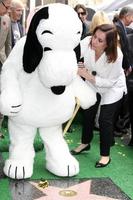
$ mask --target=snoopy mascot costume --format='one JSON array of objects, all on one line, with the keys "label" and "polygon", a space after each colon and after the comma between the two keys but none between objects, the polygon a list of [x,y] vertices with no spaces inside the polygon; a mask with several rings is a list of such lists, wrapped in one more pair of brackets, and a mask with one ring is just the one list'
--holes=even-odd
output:
[{"label": "snoopy mascot costume", "polygon": [[68,146],[62,134],[62,124],[71,118],[75,107],[75,96],[79,99],[81,107],[85,110],[94,104],[96,100],[96,94],[77,74],[77,59],[80,53],[78,50],[82,31],[82,24],[73,8],[67,5],[59,3],[54,3],[45,6],[35,13],[31,21],[27,35],[19,40],[11,52],[8,58],[5,62],[2,69],[1,78],[0,112],[3,114],[8,116],[8,126],[10,137],[9,158],[5,161],[4,170],[5,175],[14,179],[25,179],[31,177],[33,173],[33,168],[35,153],[33,146],[34,139],[38,128],[41,137],[44,143],[46,154],[46,169],[55,175],[64,177],[69,176],[73,176],[79,173],[79,162],[70,154]]}]

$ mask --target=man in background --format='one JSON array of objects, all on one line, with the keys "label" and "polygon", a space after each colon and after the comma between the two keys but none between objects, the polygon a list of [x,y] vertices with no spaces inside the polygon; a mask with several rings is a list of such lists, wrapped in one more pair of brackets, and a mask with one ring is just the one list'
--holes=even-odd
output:
[{"label": "man in background", "polygon": [[123,61],[122,66],[125,71],[125,73],[128,71],[131,66],[131,63],[129,55],[129,48],[127,36],[128,32],[127,33],[127,28],[133,21],[133,8],[129,7],[123,7],[120,11],[119,15],[114,17],[114,20],[113,20],[115,24],[119,34],[120,38],[120,43],[123,55]]},{"label": "man in background", "polygon": [[[8,15],[6,15],[9,11],[10,10],[11,0],[0,0],[0,70],[1,72],[2,65],[8,56],[11,50],[11,24],[10,19]],[[2,116],[0,112],[0,127],[1,129],[1,125],[3,120],[3,114]],[[2,135],[0,132],[0,136]]]},{"label": "man in background", "polygon": [[9,14],[9,15],[11,19],[11,33],[12,45],[12,49],[13,47],[20,38],[24,35],[24,31],[23,27],[21,23],[23,11],[24,6],[21,1],[17,0],[12,0],[11,4],[11,8]]}]

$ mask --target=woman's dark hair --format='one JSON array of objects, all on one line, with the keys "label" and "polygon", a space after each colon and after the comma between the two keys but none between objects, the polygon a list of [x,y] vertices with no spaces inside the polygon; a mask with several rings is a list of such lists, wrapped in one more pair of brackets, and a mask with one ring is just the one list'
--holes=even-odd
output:
[{"label": "woman's dark hair", "polygon": [[106,35],[106,41],[107,47],[105,49],[105,53],[107,57],[107,61],[108,63],[115,62],[117,58],[117,52],[118,40],[117,31],[116,27],[112,24],[104,24],[97,26],[94,30],[92,36],[92,38],[94,34],[95,36],[95,33],[99,30],[105,33]]}]

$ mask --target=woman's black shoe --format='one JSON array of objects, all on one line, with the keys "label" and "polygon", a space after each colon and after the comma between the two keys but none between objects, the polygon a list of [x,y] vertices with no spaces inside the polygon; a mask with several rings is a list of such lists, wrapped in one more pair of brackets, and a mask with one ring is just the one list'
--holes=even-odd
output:
[{"label": "woman's black shoe", "polygon": [[105,164],[98,162],[96,162],[95,167],[98,168],[102,168],[107,166],[107,164],[108,166],[111,161],[111,159],[109,159],[109,161]]},{"label": "woman's black shoe", "polygon": [[81,150],[82,151],[77,152],[74,150],[72,150],[70,151],[72,155],[76,155],[80,154],[80,153],[85,151],[90,150],[90,145],[89,143],[86,147]]}]

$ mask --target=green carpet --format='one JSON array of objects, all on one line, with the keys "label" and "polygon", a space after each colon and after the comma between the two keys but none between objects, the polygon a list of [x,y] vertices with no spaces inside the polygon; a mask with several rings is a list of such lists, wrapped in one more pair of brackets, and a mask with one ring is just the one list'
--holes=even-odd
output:
[{"label": "green carpet", "polygon": [[[92,143],[90,152],[78,155],[75,157],[79,160],[80,166],[80,172],[78,176],[79,177],[85,178],[90,177],[88,178],[99,177],[107,177],[111,178],[113,182],[117,185],[132,199],[133,199],[133,152],[133,147],[126,146],[123,144],[123,140],[119,138],[116,138],[116,141],[115,146],[112,147],[111,152],[111,157],[112,161],[111,161],[110,165],[105,168],[97,169],[94,166],[95,162],[99,159],[99,136],[98,132],[95,132],[95,135]],[[76,131],[68,135],[67,136],[66,138],[69,143],[70,149],[76,146],[80,143],[80,135],[81,129],[77,124]]]},{"label": "green carpet", "polygon": [[[91,146],[91,150],[87,153],[84,153],[76,156],[76,157],[79,161],[80,165],[80,173],[76,176],[73,178],[89,178],[108,177],[118,186],[132,199],[133,199],[133,148],[131,147],[126,146],[123,144],[123,140],[119,138],[116,138],[116,142],[115,146],[112,147],[111,152],[111,156],[112,160],[110,164],[110,165],[105,168],[97,169],[94,166],[95,162],[99,159],[99,136],[98,132],[95,132],[94,138]],[[40,178],[49,179],[55,179],[60,178],[50,173],[44,168],[45,162],[45,154],[44,149],[40,151],[36,152],[36,154],[34,166],[34,171],[33,175],[30,179],[42,179]],[[78,145],[80,142],[80,135],[81,129],[80,125],[74,123],[73,128],[73,132],[66,135],[65,138],[70,148],[71,149]],[[0,194],[5,195],[2,199],[3,200],[10,200],[10,192],[7,190],[8,186],[8,178],[7,178],[0,180]],[[8,157],[8,153],[7,152],[3,152],[2,154],[4,158],[4,159]],[[39,137],[38,140],[40,140]]]}]

